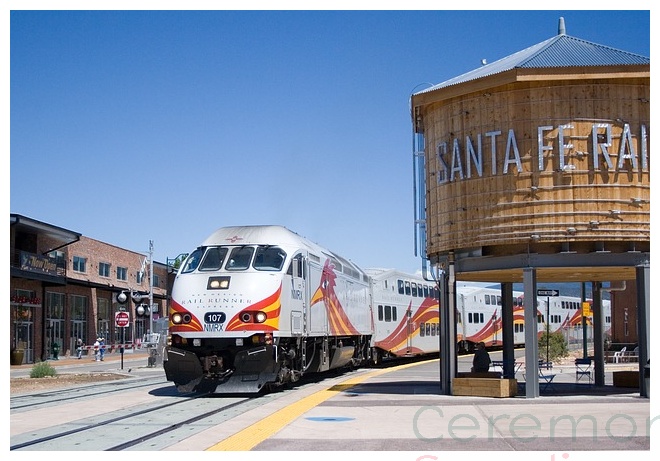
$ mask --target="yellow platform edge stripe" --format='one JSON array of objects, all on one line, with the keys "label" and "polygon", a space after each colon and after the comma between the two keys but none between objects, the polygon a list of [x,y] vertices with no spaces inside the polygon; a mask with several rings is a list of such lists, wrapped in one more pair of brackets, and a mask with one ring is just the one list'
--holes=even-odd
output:
[{"label": "yellow platform edge stripe", "polygon": [[366,374],[348,379],[327,389],[317,392],[298,401],[249,426],[224,440],[206,449],[205,451],[249,451],[257,445],[281,430],[288,424],[306,412],[328,399],[370,378],[383,374],[417,365],[425,362],[415,362],[386,369],[377,370]]}]

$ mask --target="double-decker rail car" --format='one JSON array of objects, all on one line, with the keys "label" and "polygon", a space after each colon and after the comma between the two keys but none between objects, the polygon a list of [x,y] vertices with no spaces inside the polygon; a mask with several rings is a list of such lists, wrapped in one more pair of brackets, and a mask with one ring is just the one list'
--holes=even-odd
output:
[{"label": "double-decker rail car", "polygon": [[367,269],[371,282],[373,302],[374,330],[372,353],[372,362],[376,364],[391,357],[405,357],[439,353],[439,294],[437,286],[434,282],[425,280],[420,276],[405,273],[392,269]]},{"label": "double-decker rail car", "polygon": [[[457,336],[459,343],[459,350],[470,353],[478,342],[484,342],[488,348],[499,347],[503,345],[502,332],[502,301],[500,289],[465,284],[457,287]],[[569,336],[582,336],[583,311],[581,298],[572,296],[553,296],[551,297],[538,297],[537,302],[537,334],[540,335],[546,331],[554,332],[563,331]],[[523,293],[514,291],[514,304],[513,308],[514,328],[514,346],[524,346],[525,336]],[[604,333],[608,333],[611,327],[611,305],[609,300],[602,300],[604,327]],[[592,326],[591,316],[583,318],[588,326]]]},{"label": "double-decker rail car", "polygon": [[320,372],[363,363],[369,359],[373,330],[370,302],[370,283],[368,275],[353,263],[282,226],[244,226],[219,228],[188,256],[179,269],[173,285],[170,310],[169,338],[164,365],[166,376],[182,392],[201,390],[219,393],[255,393],[267,388],[298,380],[305,373]]}]

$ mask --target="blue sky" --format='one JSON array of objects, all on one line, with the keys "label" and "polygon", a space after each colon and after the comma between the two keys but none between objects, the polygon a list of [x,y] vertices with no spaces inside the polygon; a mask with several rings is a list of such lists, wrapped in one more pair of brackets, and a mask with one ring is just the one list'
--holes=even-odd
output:
[{"label": "blue sky", "polygon": [[[483,58],[491,62],[556,35],[559,18],[564,16],[568,35],[650,57],[650,10],[605,11],[588,6],[583,10],[526,11],[428,11],[95,11],[51,10],[3,11],[10,22],[10,44],[3,40],[7,54],[10,100],[9,149],[10,212],[25,215],[134,251],[145,252],[153,239],[155,260],[161,262],[193,249],[217,228],[225,225],[282,224],[362,266],[416,271],[422,263],[414,254],[412,144],[408,101],[412,92],[477,68]],[[24,2],[9,1],[9,9],[23,7]]]}]

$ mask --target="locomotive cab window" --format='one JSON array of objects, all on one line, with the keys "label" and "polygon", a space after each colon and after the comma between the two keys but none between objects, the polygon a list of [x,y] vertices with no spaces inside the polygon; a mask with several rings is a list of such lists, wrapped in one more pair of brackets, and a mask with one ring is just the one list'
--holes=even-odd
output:
[{"label": "locomotive cab window", "polygon": [[254,251],[254,247],[241,246],[243,247],[239,247],[233,248],[227,261],[225,268],[228,271],[232,271],[245,270],[250,266],[250,262]]},{"label": "locomotive cab window", "polygon": [[306,278],[305,271],[304,258],[302,254],[296,254],[292,259],[287,270],[287,274],[296,277],[302,278]]},{"label": "locomotive cab window", "polygon": [[198,248],[191,253],[186,260],[184,264],[181,272],[186,273],[193,272],[198,266],[200,262],[202,256],[204,252],[204,248]]},{"label": "locomotive cab window", "polygon": [[228,250],[226,247],[210,247],[206,252],[202,261],[199,266],[199,271],[216,271],[221,268],[227,254]]},{"label": "locomotive cab window", "polygon": [[254,269],[264,271],[278,271],[282,269],[287,254],[280,248],[275,246],[258,246],[255,253],[255,256],[253,265]]}]

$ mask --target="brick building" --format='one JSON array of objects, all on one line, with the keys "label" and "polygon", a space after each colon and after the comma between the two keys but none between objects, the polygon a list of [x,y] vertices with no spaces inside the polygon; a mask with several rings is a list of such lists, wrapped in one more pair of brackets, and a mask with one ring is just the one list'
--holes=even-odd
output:
[{"label": "brick building", "polygon": [[[59,347],[59,356],[75,354],[75,341],[80,336],[86,345],[92,345],[97,337],[103,337],[107,345],[127,344],[131,346],[138,345],[153,324],[155,333],[167,328],[167,302],[170,285],[167,266],[153,261],[153,317],[137,317],[130,294],[140,293],[144,296],[138,303],[148,303],[151,279],[149,272],[149,256],[86,237],[79,233],[17,214],[10,214],[10,347],[12,364],[29,363],[48,359],[53,356],[53,346]],[[130,322],[127,327],[116,327],[114,314],[123,310],[129,312]],[[117,302],[117,295],[123,291],[129,295],[129,301],[123,305]]]}]

